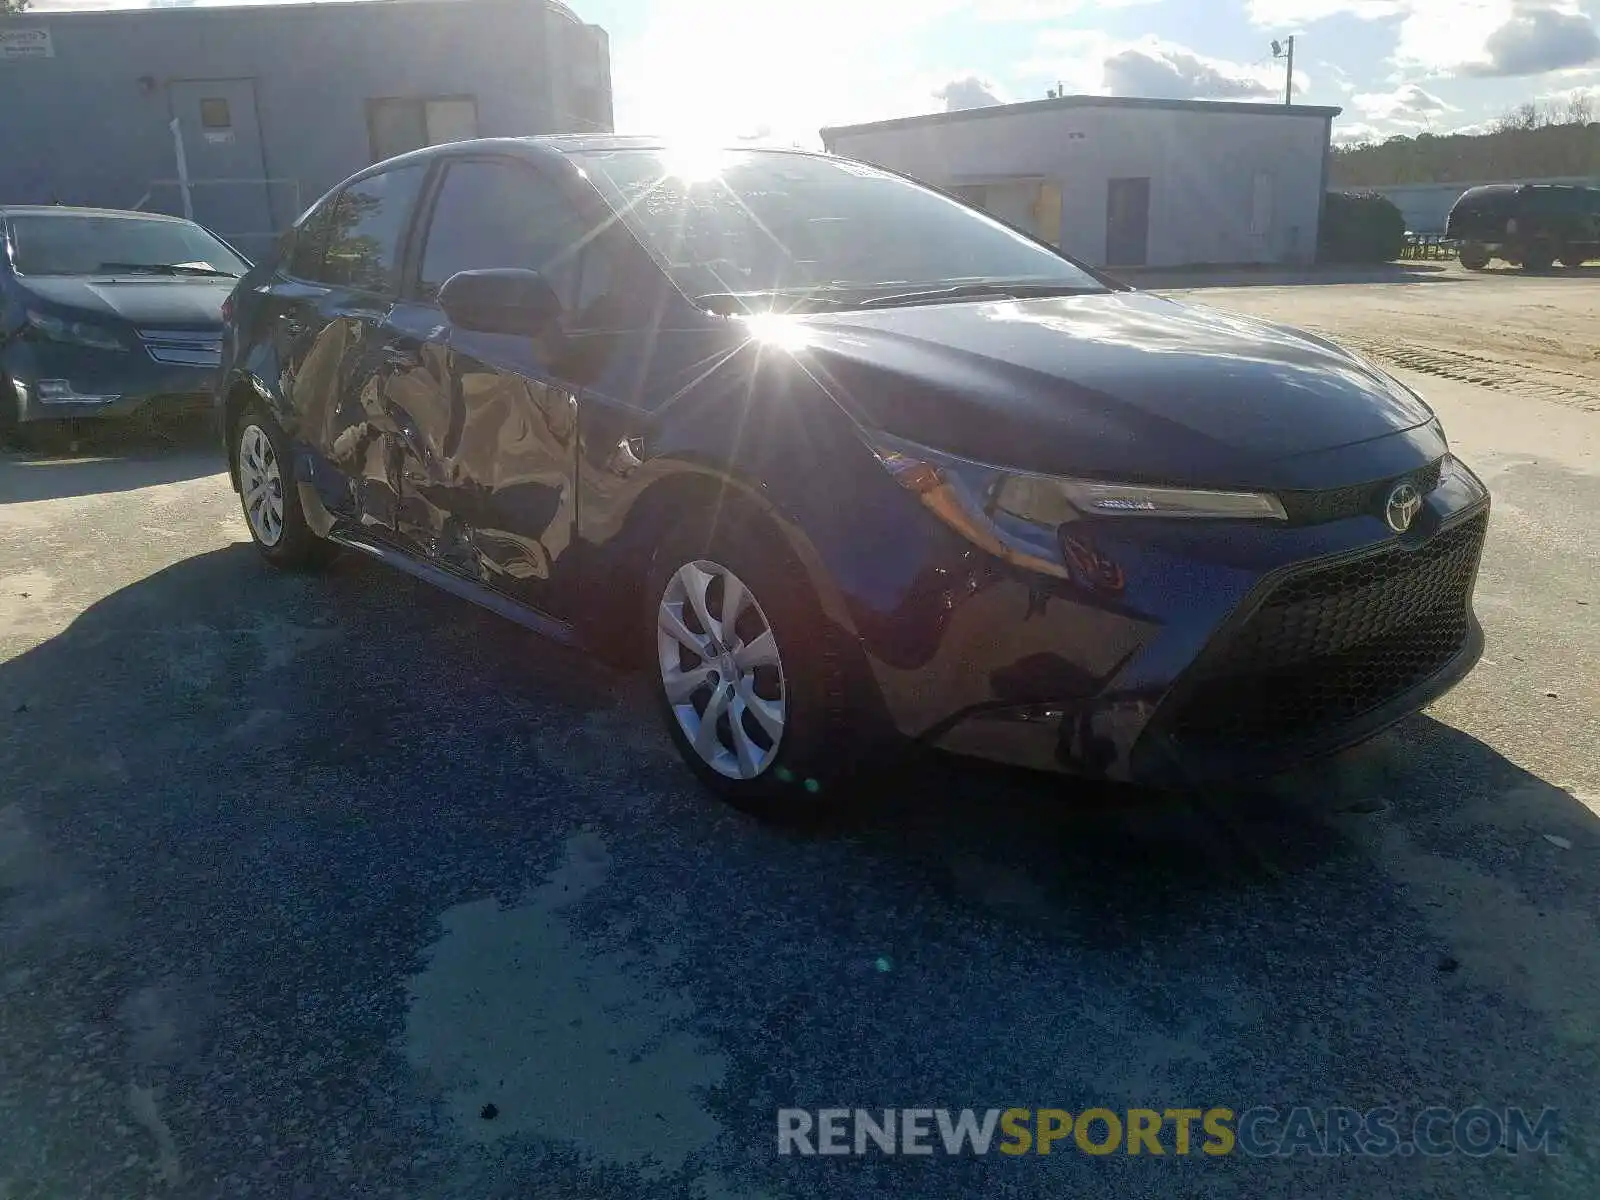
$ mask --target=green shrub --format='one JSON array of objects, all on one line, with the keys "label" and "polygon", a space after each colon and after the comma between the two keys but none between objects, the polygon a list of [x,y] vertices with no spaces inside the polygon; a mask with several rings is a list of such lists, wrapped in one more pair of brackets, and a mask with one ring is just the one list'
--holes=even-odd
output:
[{"label": "green shrub", "polygon": [[1327,194],[1319,240],[1319,261],[1336,263],[1380,263],[1398,259],[1404,250],[1406,229],[1403,214],[1393,202],[1378,193],[1335,192]]}]

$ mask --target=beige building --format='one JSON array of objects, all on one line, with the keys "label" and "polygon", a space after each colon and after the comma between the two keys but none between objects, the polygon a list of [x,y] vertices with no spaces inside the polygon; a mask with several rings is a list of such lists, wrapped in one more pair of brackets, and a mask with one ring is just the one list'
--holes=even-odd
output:
[{"label": "beige building", "polygon": [[1072,96],[824,129],[821,136],[827,150],[906,173],[955,193],[1093,265],[1166,267],[1195,264],[1305,264],[1314,260],[1327,171],[1331,124],[1339,108],[1082,96]]}]

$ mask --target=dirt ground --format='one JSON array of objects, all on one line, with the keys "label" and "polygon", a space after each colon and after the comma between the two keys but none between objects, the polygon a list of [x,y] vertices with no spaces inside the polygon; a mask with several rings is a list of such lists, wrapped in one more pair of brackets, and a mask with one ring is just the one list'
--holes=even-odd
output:
[{"label": "dirt ground", "polygon": [[1233,281],[1178,288],[1161,287],[1163,280],[1141,280],[1139,286],[1304,328],[1333,338],[1383,364],[1591,411],[1600,410],[1600,267],[1533,275],[1505,267],[1474,274],[1454,264],[1418,264],[1391,272],[1384,282],[1327,283],[1327,278],[1307,275],[1292,283],[1239,286]]}]

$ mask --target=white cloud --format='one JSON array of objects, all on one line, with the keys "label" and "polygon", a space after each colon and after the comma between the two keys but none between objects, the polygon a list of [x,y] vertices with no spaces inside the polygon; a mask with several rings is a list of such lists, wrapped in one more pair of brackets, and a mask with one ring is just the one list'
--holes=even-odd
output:
[{"label": "white cloud", "polygon": [[1347,71],[1334,62],[1327,60],[1318,60],[1315,65],[1319,73],[1330,77],[1333,85],[1342,93],[1349,95],[1357,91],[1357,84]]},{"label": "white cloud", "polygon": [[1151,41],[1121,48],[1107,57],[1102,62],[1104,86],[1110,94],[1178,99],[1208,98],[1215,99],[1242,99],[1263,98],[1274,94],[1277,89],[1264,75],[1249,67],[1203,56],[1180,46]]},{"label": "white cloud", "polygon": [[1399,18],[1394,59],[1401,67],[1428,73],[1485,76],[1526,76],[1579,67],[1600,61],[1600,30],[1576,0],[1248,0],[1247,10],[1253,22],[1273,28],[1299,28],[1339,14],[1367,20]]},{"label": "white cloud", "polygon": [[967,110],[1006,103],[1005,98],[993,82],[973,73],[967,73],[948,81],[932,92],[933,97],[943,101],[947,111]]},{"label": "white cloud", "polygon": [[1346,14],[1362,19],[1371,20],[1399,15],[1407,10],[1406,0],[1250,0],[1247,11],[1252,21],[1257,24],[1274,28],[1302,27],[1335,15]]},{"label": "white cloud", "polygon": [[1412,72],[1485,76],[1536,75],[1600,62],[1600,31],[1575,0],[1249,0],[1247,12],[1256,23],[1275,28],[1301,27],[1340,14],[1367,20],[1399,18],[1393,59],[1402,69]]},{"label": "white cloud", "polygon": [[[1018,68],[1023,72],[1061,80],[1069,92],[1178,99],[1264,100],[1282,97],[1284,83],[1282,68],[1267,63],[1247,64],[1203,55],[1183,46],[1153,38],[1131,42],[1114,40],[1101,32],[1081,29],[1049,31],[1041,39],[1041,53]],[[1304,72],[1296,71],[1295,90],[1303,95],[1311,84]]]},{"label": "white cloud", "polygon": [[990,0],[987,4],[979,1],[972,14],[982,21],[1029,23],[1056,20],[1071,16],[1100,14],[1110,10],[1133,8],[1158,3],[1160,0]]},{"label": "white cloud", "polygon": [[1538,103],[1544,105],[1562,105],[1577,99],[1600,103],[1600,81],[1592,81],[1571,87],[1542,92],[1535,98]]},{"label": "white cloud", "polygon": [[1480,57],[1466,63],[1460,68],[1463,74],[1483,76],[1529,76],[1588,65],[1600,60],[1600,33],[1591,19],[1581,11],[1564,5],[1519,3],[1507,20],[1487,36]]},{"label": "white cloud", "polygon": [[1386,122],[1392,125],[1416,127],[1428,127],[1436,118],[1459,109],[1415,84],[1405,84],[1389,92],[1359,93],[1352,97],[1352,104],[1359,113],[1370,121]]},{"label": "white cloud", "polygon": [[1332,142],[1336,145],[1356,145],[1383,140],[1388,134],[1369,123],[1340,121],[1335,123],[1332,133]]}]

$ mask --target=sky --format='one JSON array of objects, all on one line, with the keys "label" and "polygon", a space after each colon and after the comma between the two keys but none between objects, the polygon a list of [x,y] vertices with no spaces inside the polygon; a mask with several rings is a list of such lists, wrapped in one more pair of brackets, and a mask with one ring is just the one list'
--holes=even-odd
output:
[{"label": "sky", "polygon": [[[1273,56],[1271,42],[1296,35],[1295,101],[1343,107],[1335,139],[1357,141],[1403,133],[1475,130],[1516,105],[1600,89],[1600,0],[568,0],[570,8],[610,33],[616,129],[711,141],[739,138],[817,146],[820,127],[1041,97],[1058,85],[1070,93],[1271,101],[1283,99],[1287,63]],[[34,0],[33,11],[140,6],[137,0]]]}]

